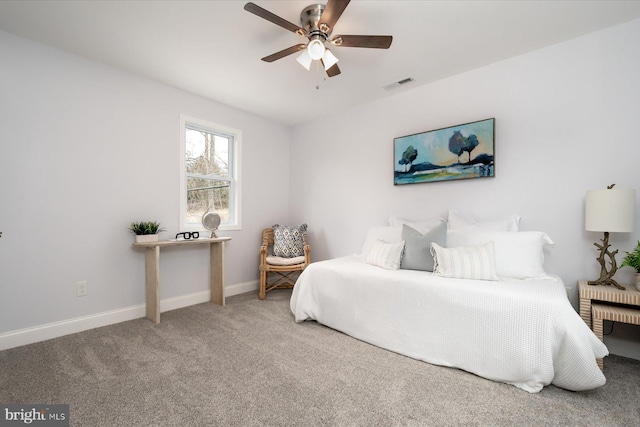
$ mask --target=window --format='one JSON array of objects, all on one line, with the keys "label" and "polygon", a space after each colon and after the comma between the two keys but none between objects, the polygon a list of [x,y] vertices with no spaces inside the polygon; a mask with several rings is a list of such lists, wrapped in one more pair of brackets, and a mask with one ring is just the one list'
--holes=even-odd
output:
[{"label": "window", "polygon": [[240,229],[240,205],[239,164],[241,131],[187,116],[180,115],[181,145],[181,185],[180,196],[181,230],[202,230],[201,217],[209,210],[215,210],[221,217],[220,229]]}]

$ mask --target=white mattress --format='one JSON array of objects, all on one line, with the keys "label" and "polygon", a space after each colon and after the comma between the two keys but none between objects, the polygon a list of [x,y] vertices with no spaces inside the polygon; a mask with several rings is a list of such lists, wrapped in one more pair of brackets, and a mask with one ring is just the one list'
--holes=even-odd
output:
[{"label": "white mattress", "polygon": [[371,344],[433,364],[459,368],[491,380],[512,384],[529,392],[537,392],[549,384],[575,391],[591,389],[604,385],[605,378],[594,359],[608,355],[608,349],[591,331],[569,303],[564,285],[559,277],[553,276],[553,280],[523,280],[483,281],[443,278],[427,272],[408,270],[389,271],[368,264],[356,257],[344,257],[311,264],[300,276],[293,290],[290,306],[297,322],[311,319]]}]

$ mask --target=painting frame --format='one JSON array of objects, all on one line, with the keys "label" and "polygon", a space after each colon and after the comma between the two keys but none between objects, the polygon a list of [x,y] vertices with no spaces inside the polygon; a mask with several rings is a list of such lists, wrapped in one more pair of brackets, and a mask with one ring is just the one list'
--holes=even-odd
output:
[{"label": "painting frame", "polygon": [[394,185],[400,185],[449,181],[478,178],[490,178],[495,177],[495,117],[476,121],[427,131],[394,138]]}]

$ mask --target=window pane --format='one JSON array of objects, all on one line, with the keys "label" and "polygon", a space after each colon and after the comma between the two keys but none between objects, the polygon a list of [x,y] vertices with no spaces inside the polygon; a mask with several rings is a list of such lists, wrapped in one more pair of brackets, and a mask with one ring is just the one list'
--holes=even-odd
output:
[{"label": "window pane", "polygon": [[187,177],[187,223],[201,223],[202,216],[209,210],[214,209],[220,216],[222,221],[229,221],[229,182],[225,181]]},{"label": "window pane", "polygon": [[223,177],[229,177],[229,150],[230,138],[210,133],[203,130],[191,129],[187,128],[186,133],[186,171],[189,173],[196,173],[204,175],[217,175]]},{"label": "window pane", "polygon": [[202,214],[214,209],[221,217],[221,227],[225,229],[240,229],[239,193],[240,187],[238,172],[235,167],[239,160],[239,148],[242,138],[242,131],[202,119],[180,114],[180,137],[181,147],[180,172],[180,223],[181,231],[201,230]]}]

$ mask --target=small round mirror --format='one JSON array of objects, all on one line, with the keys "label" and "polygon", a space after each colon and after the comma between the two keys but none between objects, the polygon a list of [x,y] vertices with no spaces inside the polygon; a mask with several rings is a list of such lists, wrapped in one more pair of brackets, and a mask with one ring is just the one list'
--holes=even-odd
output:
[{"label": "small round mirror", "polygon": [[202,220],[203,227],[210,231],[211,231],[210,238],[217,238],[216,232],[221,222],[221,219],[219,215],[213,211],[208,211],[203,215]]}]

